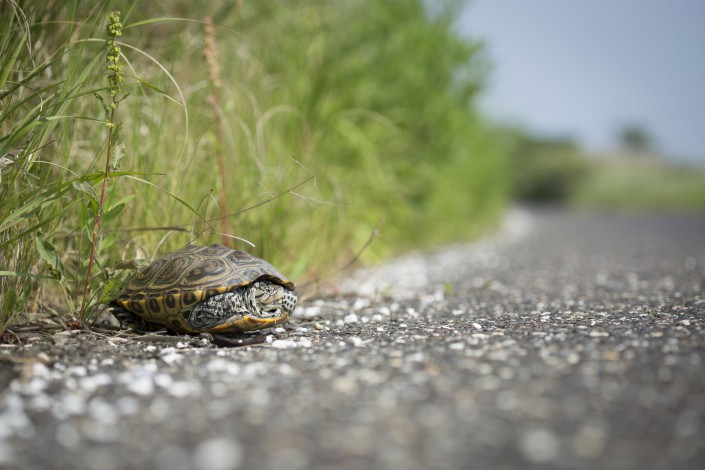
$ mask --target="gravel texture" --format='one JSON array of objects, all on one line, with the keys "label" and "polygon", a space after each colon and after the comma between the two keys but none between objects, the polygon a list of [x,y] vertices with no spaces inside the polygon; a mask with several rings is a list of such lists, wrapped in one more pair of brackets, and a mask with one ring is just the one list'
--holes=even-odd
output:
[{"label": "gravel texture", "polygon": [[455,246],[431,253],[411,255],[375,269],[348,275],[334,295],[302,303],[290,323],[267,333],[266,342],[255,346],[217,349],[206,337],[146,342],[74,331],[0,347],[0,468],[171,469],[443,469],[581,468],[590,469],[701,469],[705,461],[705,218],[694,216],[646,216],[575,215],[559,211],[514,212],[503,235],[469,245]]}]

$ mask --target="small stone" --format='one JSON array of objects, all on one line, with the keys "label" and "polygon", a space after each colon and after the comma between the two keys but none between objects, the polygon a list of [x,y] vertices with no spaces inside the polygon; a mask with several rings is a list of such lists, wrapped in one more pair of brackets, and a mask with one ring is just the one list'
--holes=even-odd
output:
[{"label": "small stone", "polygon": [[287,339],[277,339],[272,341],[271,345],[273,348],[282,349],[287,349],[296,348],[297,346],[297,342],[293,340]]},{"label": "small stone", "polygon": [[82,433],[86,438],[94,442],[105,444],[116,442],[120,437],[120,428],[116,426],[107,426],[103,421],[89,420],[83,421],[81,428]]},{"label": "small stone", "polygon": [[609,333],[604,331],[600,331],[592,330],[594,331],[590,331],[589,336],[592,337],[608,337],[609,335]]},{"label": "small stone", "polygon": [[313,318],[319,316],[321,313],[321,309],[318,305],[309,307],[297,309],[296,316],[300,318]]},{"label": "small stone", "polygon": [[44,364],[40,362],[37,362],[32,365],[32,375],[35,377],[41,377],[47,379],[49,379],[51,375],[50,369]]},{"label": "small stone", "polygon": [[354,336],[348,338],[348,342],[349,342],[355,347],[360,347],[363,345],[363,341],[361,338]]},{"label": "small stone", "polygon": [[124,396],[117,399],[115,403],[119,413],[122,415],[131,415],[137,413],[140,409],[140,404],[134,397],[130,396]]},{"label": "small stone", "polygon": [[151,395],[154,390],[154,384],[150,376],[141,376],[135,378],[127,383],[127,388],[133,393],[144,396]]},{"label": "small stone", "polygon": [[169,444],[162,447],[156,454],[158,470],[188,470],[192,467],[191,464],[190,457],[187,451],[181,447],[174,444]]},{"label": "small stone", "polygon": [[545,428],[538,428],[525,431],[520,437],[520,448],[525,458],[531,462],[540,463],[550,462],[556,458],[560,450],[560,442],[552,430]]},{"label": "small stone", "polygon": [[354,313],[352,313],[347,315],[343,318],[343,322],[346,324],[350,324],[359,322],[358,321],[358,316]]},{"label": "small stone", "polygon": [[105,425],[112,425],[117,421],[118,414],[114,407],[103,398],[101,396],[97,396],[89,402],[88,409],[89,414],[98,422]]},{"label": "small stone", "polygon": [[172,377],[167,374],[161,373],[154,376],[154,384],[162,388],[167,389],[172,385],[173,381]]},{"label": "small stone", "polygon": [[585,458],[594,458],[602,454],[606,443],[606,434],[604,429],[600,426],[590,424],[586,424],[579,429],[573,440],[573,448],[576,454]]},{"label": "small stone", "polygon": [[47,363],[51,362],[51,357],[50,359],[49,355],[44,352],[41,352],[37,354],[37,360],[38,360],[44,363]]},{"label": "small stone", "polygon": [[175,352],[170,352],[166,354],[162,353],[161,359],[165,362],[170,365],[181,361],[183,357],[180,353],[173,351]]},{"label": "small stone", "polygon": [[65,422],[60,424],[57,428],[55,433],[55,437],[57,442],[64,447],[69,448],[73,448],[80,444],[81,440],[81,436],[74,426]]},{"label": "small stone", "polygon": [[425,355],[421,352],[415,352],[417,353],[408,354],[410,355],[406,356],[406,360],[409,362],[424,362],[425,358]]},{"label": "small stone", "polygon": [[109,374],[105,373],[101,373],[94,375],[85,377],[81,379],[79,383],[81,390],[91,393],[97,389],[104,386],[110,385],[112,382],[112,378]]},{"label": "small stone", "polygon": [[235,439],[228,439],[224,437],[217,437],[205,441],[199,444],[195,450],[193,456],[193,467],[205,470],[234,470],[241,466],[243,459],[243,452],[241,444]]},{"label": "small stone", "polygon": [[0,465],[8,465],[8,469],[11,463],[12,464],[15,459],[15,455],[12,446],[4,441],[0,441]]},{"label": "small stone", "polygon": [[87,371],[86,367],[82,366],[72,366],[67,369],[66,374],[69,375],[73,375],[79,377],[83,377],[87,375]]},{"label": "small stone", "polygon": [[168,389],[168,393],[172,396],[179,398],[201,394],[201,387],[200,383],[191,381],[177,381],[172,384]]}]

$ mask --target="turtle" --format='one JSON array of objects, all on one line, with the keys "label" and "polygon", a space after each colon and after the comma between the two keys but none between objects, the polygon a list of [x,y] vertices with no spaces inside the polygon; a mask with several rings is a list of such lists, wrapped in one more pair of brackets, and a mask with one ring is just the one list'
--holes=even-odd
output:
[{"label": "turtle", "polygon": [[236,250],[217,244],[206,246],[188,245],[153,262],[135,273],[126,282],[121,292],[108,307],[123,326],[130,326],[137,329],[147,330],[151,327],[165,327],[174,332],[190,334],[211,333],[227,334],[248,332],[273,326],[286,321],[295,309],[297,301],[294,283],[290,281],[269,263],[244,251]]}]

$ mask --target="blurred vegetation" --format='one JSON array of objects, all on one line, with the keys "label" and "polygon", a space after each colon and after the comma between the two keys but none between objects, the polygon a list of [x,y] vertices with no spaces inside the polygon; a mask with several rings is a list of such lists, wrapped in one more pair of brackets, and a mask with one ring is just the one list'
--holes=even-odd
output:
[{"label": "blurred vegetation", "polygon": [[585,158],[580,149],[574,142],[567,138],[550,138],[535,136],[518,129],[507,128],[503,137],[509,142],[509,149],[510,171],[512,194],[515,200],[533,203],[564,203],[570,198],[576,187],[588,177],[592,166]]},{"label": "blurred vegetation", "polygon": [[593,210],[666,211],[705,211],[705,169],[685,166],[669,161],[655,153],[652,146],[653,140],[647,132],[638,126],[624,126],[619,135],[622,151],[607,155],[589,155],[570,139],[538,137],[516,128],[504,128],[503,135],[509,149],[510,170],[512,194],[515,200],[526,203],[561,205]]},{"label": "blurred vegetation", "polygon": [[[507,196],[505,149],[473,108],[485,71],[478,46],[453,32],[454,2],[428,12],[422,0],[281,1],[185,2],[90,2],[74,0],[0,0],[0,104],[0,298],[2,302],[0,328],[23,312],[46,312],[52,306],[75,317],[87,274],[96,215],[100,215],[86,317],[115,289],[116,260],[161,255],[194,239],[202,244],[226,241],[269,260],[296,280],[317,278],[352,258],[383,219],[380,235],[364,255],[375,260],[411,248],[468,237],[495,223]],[[113,9],[121,11],[122,36],[118,38],[124,65],[119,108],[111,114],[110,101],[94,99],[111,91],[106,76],[106,18]],[[57,305],[51,286],[59,285],[66,301]],[[119,135],[109,135],[108,121],[119,127]],[[105,200],[99,196],[108,164]],[[206,14],[212,16],[215,27],[208,30]]]},{"label": "blurred vegetation", "polygon": [[666,162],[661,160],[651,160],[618,157],[607,160],[601,160],[593,163],[593,170],[589,178],[575,188],[570,197],[570,202],[577,207],[608,210],[684,212],[705,212],[705,170]]},{"label": "blurred vegetation", "polygon": [[654,139],[648,130],[644,127],[638,124],[629,123],[621,126],[618,135],[619,143],[624,151],[633,154],[654,154]]}]

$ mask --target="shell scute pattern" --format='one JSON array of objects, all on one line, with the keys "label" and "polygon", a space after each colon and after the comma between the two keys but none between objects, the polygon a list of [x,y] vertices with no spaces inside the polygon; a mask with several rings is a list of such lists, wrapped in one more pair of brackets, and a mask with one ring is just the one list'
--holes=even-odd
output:
[{"label": "shell scute pattern", "polygon": [[243,251],[234,250],[217,244],[209,246],[190,245],[155,261],[135,274],[126,285],[122,293],[115,301],[118,305],[150,322],[158,323],[178,331],[194,332],[188,323],[188,311],[200,302],[216,295],[225,293],[250,284],[260,279],[266,279],[285,286],[293,290],[295,286],[270,264]]}]

